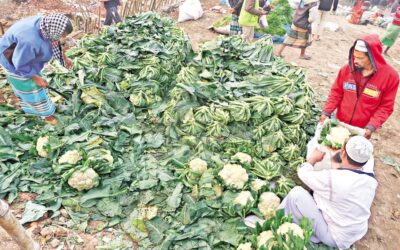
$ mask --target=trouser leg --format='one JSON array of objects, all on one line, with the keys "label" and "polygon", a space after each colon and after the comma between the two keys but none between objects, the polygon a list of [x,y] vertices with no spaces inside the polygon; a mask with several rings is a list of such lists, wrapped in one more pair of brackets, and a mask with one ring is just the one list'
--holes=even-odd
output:
[{"label": "trouser leg", "polygon": [[113,20],[112,16],[112,12],[110,8],[106,8],[106,18],[104,22],[104,25],[111,25],[112,23],[112,18]]},{"label": "trouser leg", "polygon": [[304,188],[297,186],[291,190],[285,199],[281,202],[280,208],[285,209],[285,215],[292,214],[294,223],[298,224],[303,217],[310,219],[313,225],[313,235],[310,240],[315,243],[323,242],[325,244],[331,247],[336,247],[336,244],[331,235],[329,231],[328,226],[323,217],[321,212],[318,208],[313,198]]},{"label": "trouser leg", "polygon": [[122,20],[118,12],[118,7],[114,7],[110,10],[112,11],[112,16],[115,23],[118,23],[122,21]]}]

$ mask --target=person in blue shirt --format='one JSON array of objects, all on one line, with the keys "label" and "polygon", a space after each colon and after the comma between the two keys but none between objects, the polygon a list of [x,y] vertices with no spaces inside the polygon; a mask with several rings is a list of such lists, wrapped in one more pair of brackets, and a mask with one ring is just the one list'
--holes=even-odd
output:
[{"label": "person in blue shirt", "polygon": [[48,84],[45,79],[41,76],[41,72],[45,64],[53,58],[57,59],[61,65],[70,68],[72,65],[71,61],[65,56],[61,46],[60,39],[72,32],[73,28],[71,22],[65,15],[59,14],[52,14],[47,16],[35,16],[26,18],[19,21],[9,28],[0,40],[0,64],[5,71],[9,82],[15,94],[19,99],[22,110],[26,113],[42,117],[48,123],[55,125],[57,122],[54,116],[55,110],[55,106],[49,97],[47,88]]},{"label": "person in blue shirt", "polygon": [[118,0],[99,0],[101,4],[106,10],[106,18],[104,22],[104,25],[111,25],[113,21],[116,23],[118,23],[122,21],[122,20],[118,12],[118,5],[120,5],[120,1]]}]

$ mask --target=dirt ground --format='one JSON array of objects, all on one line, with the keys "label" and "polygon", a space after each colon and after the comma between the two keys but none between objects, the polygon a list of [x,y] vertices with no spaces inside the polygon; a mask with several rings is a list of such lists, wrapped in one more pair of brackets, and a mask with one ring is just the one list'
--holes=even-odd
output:
[{"label": "dirt ground", "polygon": [[[378,250],[382,249],[393,250],[400,249],[400,173],[390,166],[384,164],[380,159],[380,155],[388,156],[400,163],[400,138],[399,134],[400,128],[400,105],[399,92],[397,98],[394,112],[391,117],[379,131],[373,135],[373,142],[375,146],[375,171],[379,185],[373,205],[371,217],[369,223],[369,229],[367,234],[363,239],[356,243],[356,248],[363,250]],[[382,36],[385,30],[372,25],[364,26],[348,24],[343,16],[330,15],[327,21],[339,24],[340,30],[336,32],[326,31],[322,34],[321,40],[313,43],[311,47],[307,49],[307,53],[313,58],[309,61],[298,59],[299,50],[287,47],[283,53],[286,59],[293,64],[303,68],[308,72],[308,79],[319,95],[319,102],[323,104],[340,67],[347,62],[349,48],[356,38],[365,34],[375,33]],[[196,21],[191,21],[178,24],[188,35],[192,42],[195,49],[203,42],[212,39],[219,35],[208,30],[212,23],[221,18],[223,14],[215,13],[210,10],[214,5],[218,5],[219,0],[202,0],[205,12],[203,17]],[[386,57],[388,63],[400,71],[400,44],[399,42],[390,50],[391,57]],[[81,235],[86,243],[74,249],[94,249],[98,242],[95,235]],[[18,249],[11,240],[0,228],[0,249]],[[174,11],[170,15],[177,20],[178,12]],[[17,208],[16,213],[21,211]]]}]

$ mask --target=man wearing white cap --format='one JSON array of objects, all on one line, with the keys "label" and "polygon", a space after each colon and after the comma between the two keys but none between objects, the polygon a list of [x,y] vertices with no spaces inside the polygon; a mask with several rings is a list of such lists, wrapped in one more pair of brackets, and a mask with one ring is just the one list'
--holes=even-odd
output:
[{"label": "man wearing white cap", "polygon": [[389,117],[393,111],[396,95],[399,84],[399,76],[396,70],[386,62],[382,55],[382,46],[378,35],[367,35],[357,40],[350,49],[349,58],[349,63],[342,67],[331,89],[329,96],[323,109],[323,113],[320,119],[321,124],[327,118],[336,110],[336,118],[341,121],[348,124],[365,129],[365,137],[370,138],[371,134],[383,124]]},{"label": "man wearing white cap", "polygon": [[337,169],[327,169],[320,171],[314,171],[313,165],[322,160],[324,156],[323,152],[316,150],[310,155],[306,162],[299,168],[298,173],[299,178],[313,191],[313,196],[303,188],[298,186],[291,190],[285,199],[281,203],[280,208],[284,209],[286,214],[292,214],[294,222],[298,224],[302,217],[309,218],[313,224],[313,235],[310,240],[315,243],[321,242],[331,247],[337,247],[341,249],[347,249],[366,234],[368,229],[368,220],[370,216],[370,209],[375,195],[375,191],[378,184],[373,174],[361,171],[362,166],[369,160],[373,152],[373,147],[370,141],[362,136],[353,136],[344,145],[340,153],[341,163]]}]

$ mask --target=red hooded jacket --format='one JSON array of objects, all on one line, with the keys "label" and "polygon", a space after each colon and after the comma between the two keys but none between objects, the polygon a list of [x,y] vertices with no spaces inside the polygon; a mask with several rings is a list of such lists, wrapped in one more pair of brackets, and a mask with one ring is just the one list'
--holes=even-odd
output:
[{"label": "red hooded jacket", "polygon": [[381,126],[393,112],[396,95],[399,84],[399,76],[397,71],[386,62],[382,55],[382,45],[379,39],[378,35],[367,35],[358,40],[364,40],[367,46],[369,58],[375,71],[375,72],[363,87],[355,81],[355,74],[360,73],[355,71],[353,55],[355,44],[351,47],[349,55],[349,64],[343,66],[339,72],[335,82],[331,89],[328,99],[323,109],[323,113],[329,116],[337,109],[336,119],[351,125],[363,128],[365,127],[373,131]]}]

